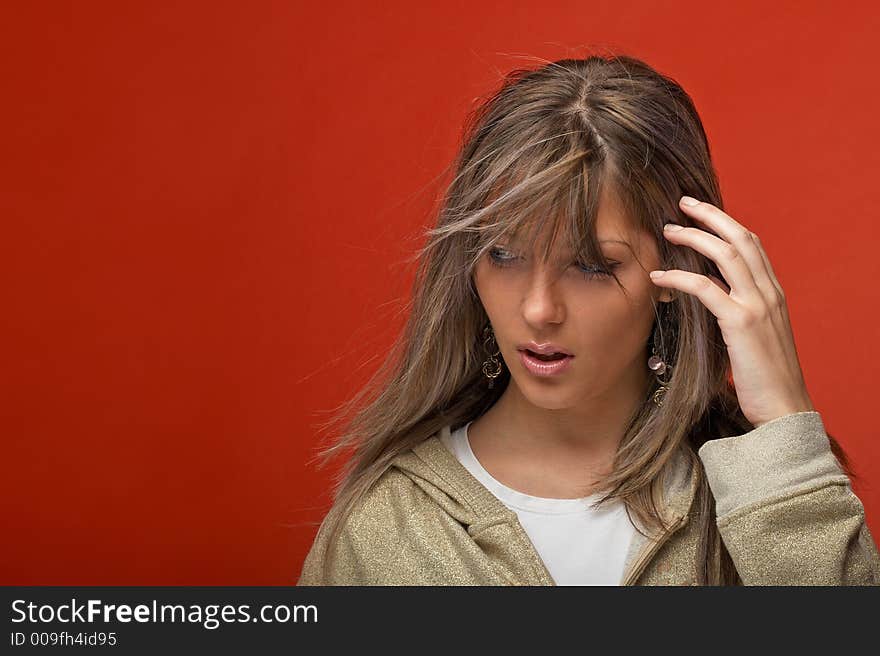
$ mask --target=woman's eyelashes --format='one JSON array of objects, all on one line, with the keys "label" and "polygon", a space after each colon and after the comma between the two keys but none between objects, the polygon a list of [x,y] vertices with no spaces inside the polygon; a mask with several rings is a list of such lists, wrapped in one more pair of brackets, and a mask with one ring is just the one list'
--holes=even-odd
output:
[{"label": "woman's eyelashes", "polygon": [[[597,266],[592,266],[579,263],[574,263],[578,270],[587,280],[602,279],[607,279],[612,277],[612,271],[616,269],[620,264],[619,262],[610,262],[611,271],[605,270]],[[493,265],[500,268],[504,268],[512,266],[514,261],[520,258],[499,247],[494,247],[489,250],[489,262]]]}]

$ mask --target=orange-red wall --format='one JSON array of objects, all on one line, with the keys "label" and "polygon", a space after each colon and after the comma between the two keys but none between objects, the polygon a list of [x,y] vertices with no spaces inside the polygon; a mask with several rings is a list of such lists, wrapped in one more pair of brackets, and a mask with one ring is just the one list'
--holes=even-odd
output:
[{"label": "orange-red wall", "polygon": [[752,0],[721,9],[705,2],[379,2],[76,2],[6,3],[0,13],[0,222],[0,354],[0,501],[3,511],[0,582],[8,584],[282,584],[294,582],[317,522],[325,512],[331,472],[306,466],[321,418],[367,380],[393,338],[414,269],[404,260],[417,248],[471,101],[493,89],[502,71],[601,48],[636,56],[677,79],[695,99],[709,135],[729,213],[759,233],[786,293],[809,390],[828,428],[848,450],[865,482],[858,487],[874,534],[880,534],[880,482],[875,365],[879,360],[876,176],[879,104],[876,84],[878,10],[868,2],[785,8]]}]

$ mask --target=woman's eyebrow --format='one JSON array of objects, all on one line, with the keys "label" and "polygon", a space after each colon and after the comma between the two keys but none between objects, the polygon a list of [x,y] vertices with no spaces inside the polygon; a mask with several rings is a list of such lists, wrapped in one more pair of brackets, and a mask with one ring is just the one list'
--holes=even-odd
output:
[{"label": "woman's eyebrow", "polygon": [[[628,242],[622,240],[616,239],[600,239],[596,241],[599,243],[617,243],[629,246]],[[516,244],[519,244],[521,240],[519,239],[512,240],[512,239],[503,237],[498,241],[503,242],[512,242]]]},{"label": "woman's eyebrow", "polygon": [[[603,244],[607,243],[612,244],[619,244],[631,249],[631,247],[629,243],[623,240],[617,239],[610,239],[598,239],[596,243]],[[511,240],[514,248],[519,248],[520,239],[515,240]],[[509,241],[509,240],[507,239],[503,238],[497,243],[504,244]]]}]

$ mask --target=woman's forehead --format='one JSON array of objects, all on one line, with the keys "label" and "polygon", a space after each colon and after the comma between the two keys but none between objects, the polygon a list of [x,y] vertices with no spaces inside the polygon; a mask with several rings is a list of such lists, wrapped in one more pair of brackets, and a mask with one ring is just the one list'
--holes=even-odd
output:
[{"label": "woman's forehead", "polygon": [[[536,246],[543,247],[551,236],[553,224],[549,222],[538,230],[534,225],[514,227],[504,231],[500,236],[501,240],[509,245],[522,248]],[[597,243],[607,247],[630,247],[632,241],[629,232],[629,226],[625,221],[603,220],[600,216],[594,229]],[[569,242],[565,226],[558,226],[550,252],[568,251]]]},{"label": "woman's forehead", "polygon": [[[630,247],[631,243],[626,239],[620,236],[614,235],[597,235],[597,242],[604,247],[612,248],[616,247],[625,248]],[[532,240],[522,236],[514,236],[506,237],[502,236],[501,241],[505,244],[519,248],[529,248],[532,244]],[[551,252],[557,252],[569,250],[563,240],[558,239],[551,248]],[[544,244],[543,240],[538,240],[537,245]]]},{"label": "woman's forehead", "polygon": [[[534,248],[543,252],[552,238],[552,243],[546,253],[555,257],[570,257],[574,252],[582,254],[588,241],[585,231],[590,231],[602,250],[625,249],[632,252],[640,240],[620,198],[618,189],[610,179],[599,187],[599,198],[591,221],[584,216],[573,217],[569,210],[584,211],[585,207],[576,208],[557,201],[558,197],[548,196],[547,203],[537,203],[529,217],[515,211],[510,214],[510,223],[505,226],[503,220],[490,232],[494,234],[489,241],[499,244],[503,244],[521,251],[530,251]],[[492,214],[495,220],[505,217],[504,209]]]}]

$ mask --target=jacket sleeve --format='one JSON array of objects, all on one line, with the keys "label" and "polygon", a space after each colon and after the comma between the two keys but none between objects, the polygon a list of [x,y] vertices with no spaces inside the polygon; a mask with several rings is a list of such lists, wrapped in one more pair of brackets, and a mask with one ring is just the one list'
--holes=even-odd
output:
[{"label": "jacket sleeve", "polygon": [[[334,552],[335,556],[326,553],[328,538],[327,518],[321,524],[310,548],[303,562],[296,586],[315,586],[336,585],[342,574],[339,570],[338,566],[325,572],[324,567],[325,562],[338,563],[340,552],[347,553],[351,551],[352,544],[351,533],[343,526],[343,531],[339,537]],[[349,574],[351,584],[358,585],[357,581]]]},{"label": "jacket sleeve", "polygon": [[780,417],[742,435],[707,441],[698,449],[716,505],[716,521],[720,534],[744,585],[880,585],[880,555],[866,522],[863,505],[851,488],[850,481],[834,456],[819,412],[805,411]]},{"label": "jacket sleeve", "polygon": [[[343,521],[337,542],[329,552],[323,553],[328,538],[327,521],[323,522],[304,561],[297,586],[369,586],[438,585],[448,581],[447,565],[454,560],[453,547],[459,543],[443,539],[450,534],[465,533],[464,529],[433,504],[425,503],[425,493],[400,472],[391,469],[382,476],[373,489],[361,498]],[[326,575],[321,572],[325,559],[328,565]],[[337,512],[335,505],[330,512]]]},{"label": "jacket sleeve", "polygon": [[[396,538],[393,532],[388,530],[387,522],[379,522],[372,503],[368,503],[366,509],[362,501],[343,522],[336,543],[330,551],[325,552],[329,536],[328,523],[326,518],[322,523],[303,564],[296,586],[350,586],[383,585],[387,582],[383,578],[389,570],[389,566],[396,550]],[[326,561],[328,566],[326,573],[322,570]],[[330,513],[338,510],[334,505]]]}]

